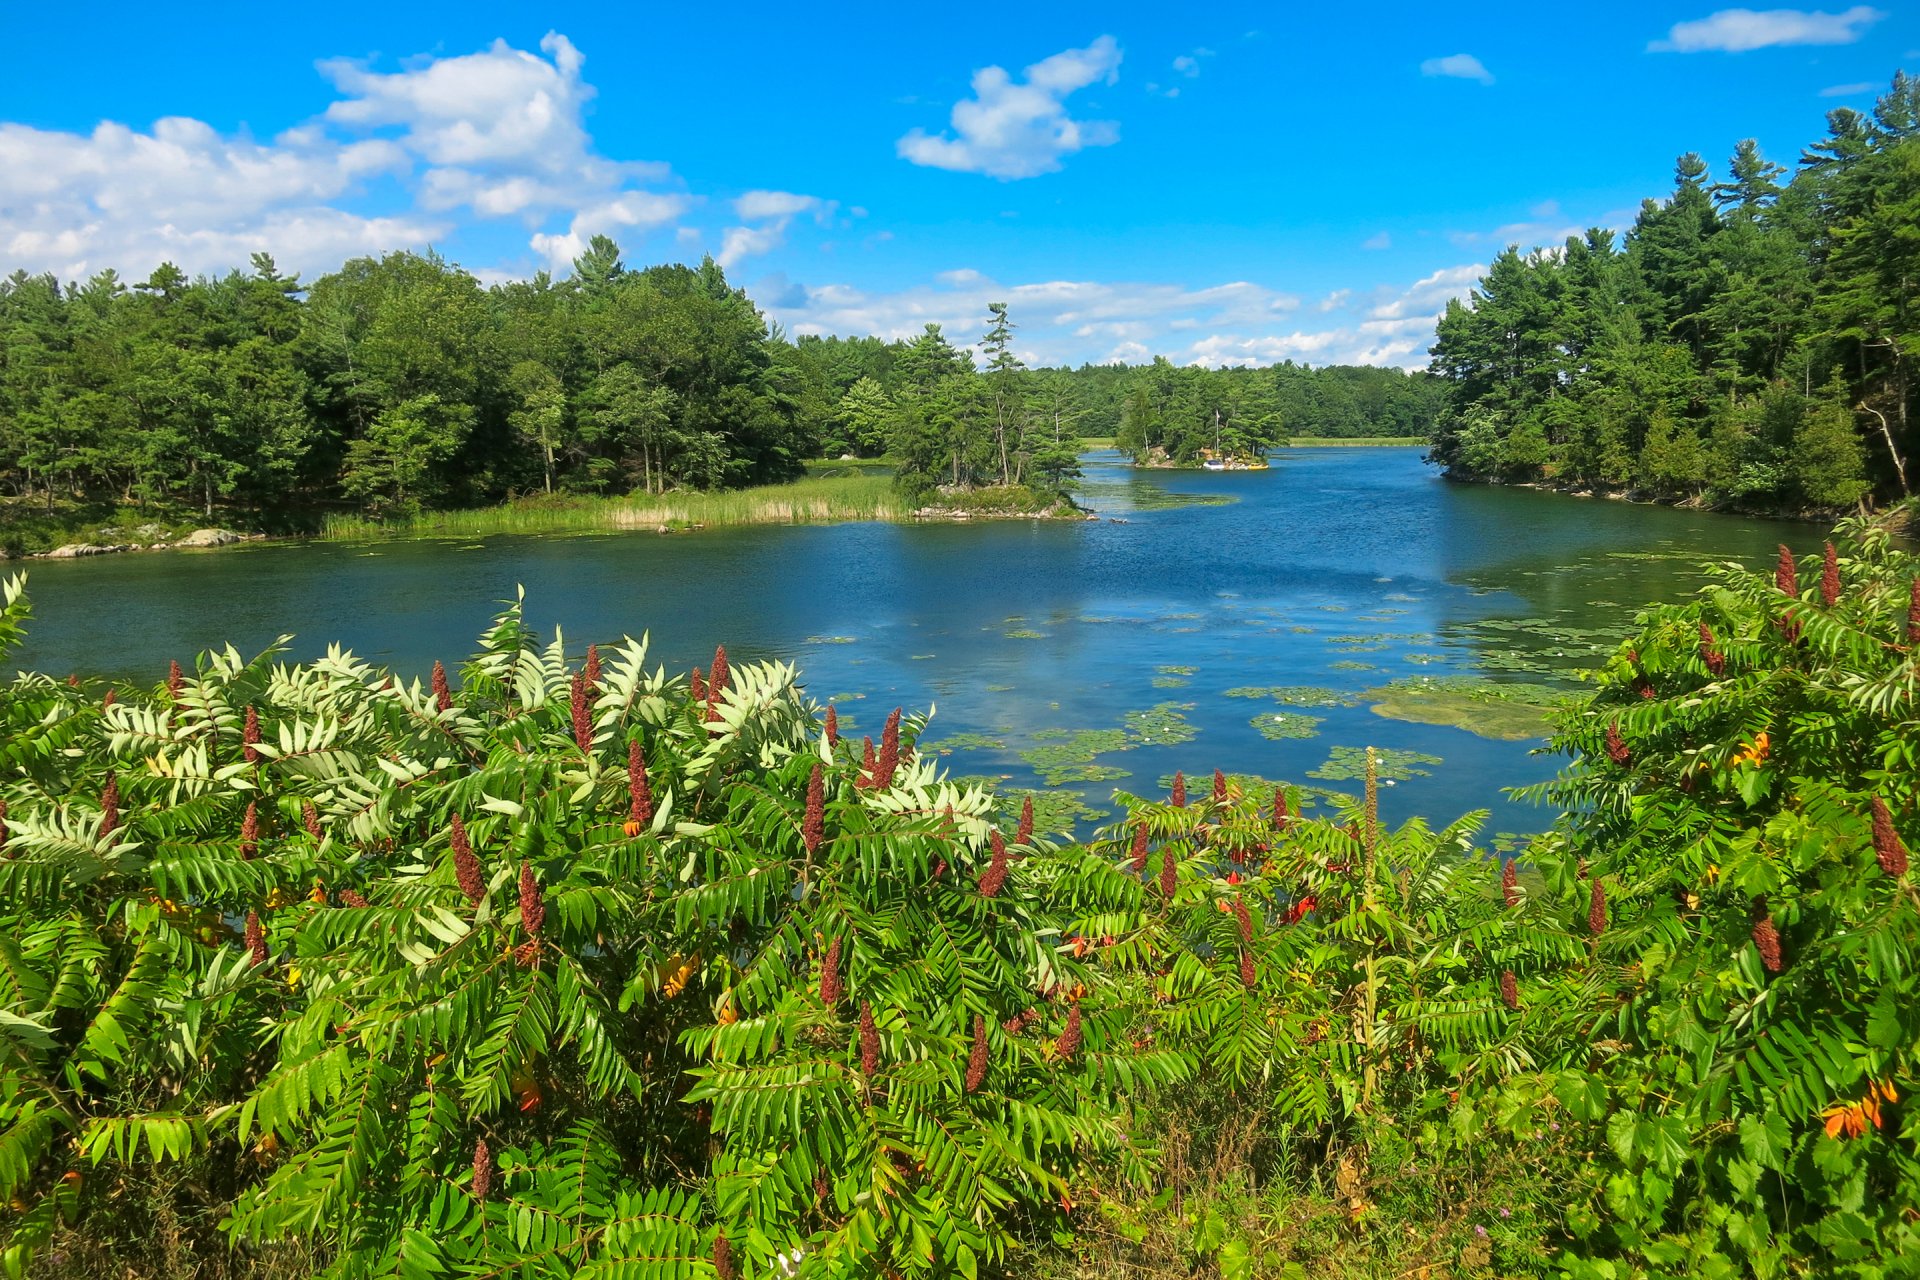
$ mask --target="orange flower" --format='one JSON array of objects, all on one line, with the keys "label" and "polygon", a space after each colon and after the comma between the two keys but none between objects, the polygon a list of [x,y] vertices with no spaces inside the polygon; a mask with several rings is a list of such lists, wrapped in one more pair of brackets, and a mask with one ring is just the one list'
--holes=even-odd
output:
[{"label": "orange flower", "polygon": [[1759,765],[1768,759],[1770,743],[1768,732],[1762,731],[1732,760],[1734,765],[1749,764]]},{"label": "orange flower", "polygon": [[1869,1127],[1876,1129],[1883,1127],[1881,1104],[1898,1102],[1898,1096],[1890,1082],[1883,1081],[1870,1084],[1865,1096],[1856,1102],[1835,1102],[1821,1111],[1827,1135],[1832,1138],[1856,1138],[1866,1133]]}]

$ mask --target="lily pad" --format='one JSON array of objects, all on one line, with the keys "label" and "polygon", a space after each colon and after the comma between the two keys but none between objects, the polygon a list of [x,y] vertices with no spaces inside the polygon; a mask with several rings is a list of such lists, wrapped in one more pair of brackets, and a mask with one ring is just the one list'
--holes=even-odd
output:
[{"label": "lily pad", "polygon": [[1309,739],[1318,735],[1323,718],[1294,712],[1264,712],[1252,718],[1252,726],[1266,739],[1276,741]]},{"label": "lily pad", "polygon": [[[1375,748],[1376,777],[1383,781],[1405,781],[1417,776],[1430,776],[1431,770],[1420,766],[1441,764],[1443,758],[1409,750]],[[1331,781],[1348,781],[1364,779],[1366,770],[1367,749],[1358,747],[1335,746],[1327,762],[1309,772],[1309,776]]]}]

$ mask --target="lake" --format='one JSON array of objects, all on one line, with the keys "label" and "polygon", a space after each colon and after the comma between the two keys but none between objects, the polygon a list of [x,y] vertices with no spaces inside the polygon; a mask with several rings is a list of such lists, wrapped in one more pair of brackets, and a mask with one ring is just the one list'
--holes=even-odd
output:
[{"label": "lake", "polygon": [[1525,833],[1545,825],[1549,814],[1505,800],[1502,789],[1550,778],[1559,765],[1539,745],[1377,715],[1381,687],[1419,694],[1422,679],[1459,696],[1492,682],[1534,694],[1611,648],[1642,604],[1684,596],[1705,560],[1770,564],[1777,542],[1817,549],[1818,528],[1442,481],[1413,448],[1281,450],[1267,472],[1135,472],[1112,453],[1088,454],[1084,496],[1099,522],[732,528],[669,536],[650,533],[358,543],[299,543],[33,563],[29,587],[36,615],[19,666],[159,683],[170,660],[228,641],[249,656],[290,632],[295,656],[316,656],[331,640],[410,676],[463,657],[517,583],[526,586],[528,621],[545,636],[562,626],[570,649],[650,632],[653,657],[675,670],[706,663],[720,641],[734,662],[776,657],[798,662],[810,692],[837,702],[847,731],[876,735],[890,708],[938,709],[924,743],[946,742],[955,774],[990,776],[1006,787],[1043,787],[1049,775],[1104,814],[1114,788],[1154,795],[1175,768],[1204,790],[1213,769],[1354,792],[1336,748],[1377,747],[1406,754],[1382,807],[1390,821],[1420,813],[1442,823],[1471,808],[1493,808],[1492,829]]}]

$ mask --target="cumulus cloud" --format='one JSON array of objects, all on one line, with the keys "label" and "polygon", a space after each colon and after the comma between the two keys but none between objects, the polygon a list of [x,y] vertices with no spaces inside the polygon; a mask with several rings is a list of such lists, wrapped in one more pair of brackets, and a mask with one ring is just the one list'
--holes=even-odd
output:
[{"label": "cumulus cloud", "polygon": [[1301,324],[1302,300],[1296,293],[1242,280],[1204,287],[1122,281],[1066,280],[1007,283],[968,268],[941,273],[933,282],[893,292],[874,292],[839,283],[809,286],[782,279],[769,311],[794,333],[865,334],[911,339],[929,323],[940,324],[953,342],[965,345],[985,330],[989,301],[1005,301],[1037,363],[1140,362],[1159,352],[1180,363],[1208,365],[1260,364],[1289,359],[1316,364],[1362,363],[1424,366],[1435,320],[1450,297],[1465,296],[1485,270],[1479,263],[1443,269],[1404,286],[1336,289],[1312,305],[1313,324]]},{"label": "cumulus cloud", "polygon": [[730,227],[724,232],[716,261],[724,268],[731,269],[745,258],[768,252],[784,244],[788,227],[795,215],[810,214],[818,225],[830,225],[839,203],[813,196],[774,190],[752,190],[733,201],[736,214],[744,221],[753,224]]},{"label": "cumulus cloud", "polygon": [[950,131],[934,136],[916,127],[897,141],[896,154],[914,164],[1011,180],[1057,171],[1062,157],[1092,146],[1110,145],[1118,140],[1118,125],[1109,121],[1076,120],[1067,113],[1065,100],[1083,87],[1117,81],[1122,52],[1113,36],[1103,35],[1085,48],[1066,50],[1024,69],[1024,81],[1016,81],[1003,67],[991,66],[976,71],[971,80],[974,97],[958,102],[951,111]]},{"label": "cumulus cloud", "polygon": [[1861,4],[1839,13],[1782,9],[1761,11],[1739,8],[1718,11],[1703,19],[1675,23],[1665,39],[1652,41],[1647,48],[1653,52],[1742,52],[1769,47],[1807,45],[1841,45],[1856,42],[1870,26],[1888,16],[1885,12]]},{"label": "cumulus cloud", "polygon": [[1434,77],[1445,77],[1475,80],[1484,85],[1491,85],[1495,79],[1477,57],[1466,52],[1453,55],[1428,59],[1422,62],[1420,68],[1423,75]]}]

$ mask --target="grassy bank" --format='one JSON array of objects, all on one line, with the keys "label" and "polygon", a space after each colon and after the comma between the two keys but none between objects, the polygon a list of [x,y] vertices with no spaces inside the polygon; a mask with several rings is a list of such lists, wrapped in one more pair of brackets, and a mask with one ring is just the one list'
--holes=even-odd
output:
[{"label": "grassy bank", "polygon": [[810,524],[901,519],[907,508],[895,493],[890,476],[880,468],[847,466],[844,474],[811,476],[795,482],[719,492],[677,492],[663,495],[602,498],[576,496],[533,497],[486,508],[421,513],[408,518],[376,520],[358,516],[330,516],[320,535],[329,538],[400,536],[481,536],[500,533],[553,533],[757,524]]},{"label": "grassy bank", "polygon": [[129,544],[148,545],[173,541],[197,529],[221,523],[219,516],[209,520],[196,511],[119,507],[109,504],[58,504],[49,512],[39,501],[17,500],[0,501],[0,556],[22,556],[40,554],[68,544],[120,545]]},{"label": "grassy bank", "polygon": [[1296,436],[1289,439],[1287,447],[1403,447],[1424,446],[1430,442],[1421,437],[1324,437]]}]

